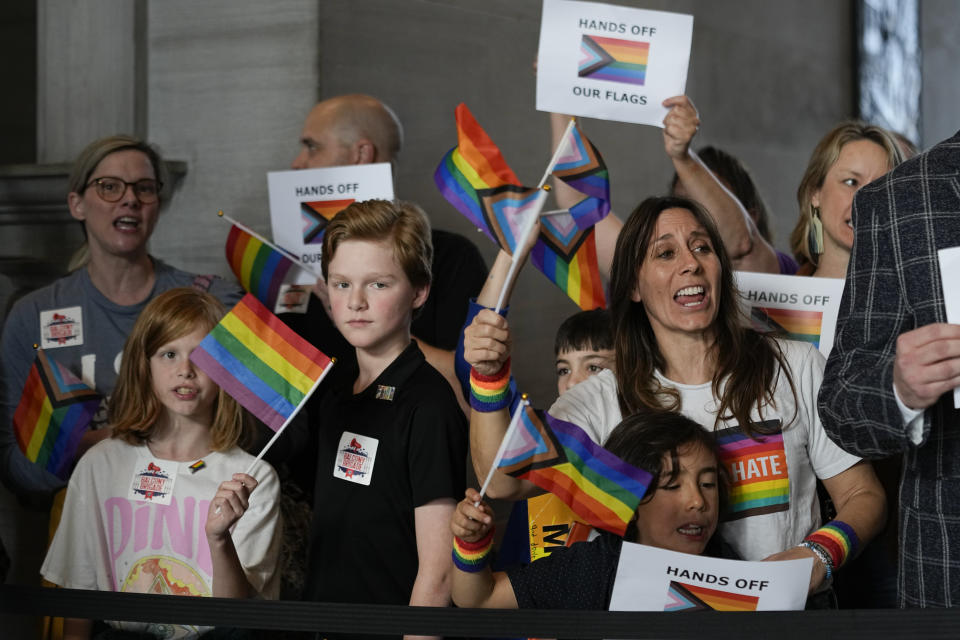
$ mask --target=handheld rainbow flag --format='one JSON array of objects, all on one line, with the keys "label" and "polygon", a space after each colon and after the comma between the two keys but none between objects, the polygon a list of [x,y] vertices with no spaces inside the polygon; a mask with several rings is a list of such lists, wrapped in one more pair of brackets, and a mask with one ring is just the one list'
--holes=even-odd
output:
[{"label": "handheld rainbow flag", "polygon": [[[539,189],[525,187],[506,163],[500,151],[475,119],[465,104],[461,103],[456,110],[458,145],[449,151],[440,162],[434,176],[435,182],[442,195],[480,230],[511,255],[522,239],[529,216],[542,205],[542,195]],[[590,218],[593,209],[601,209],[600,204],[589,197],[577,205],[583,230],[571,214],[558,214],[545,226],[553,227],[545,232],[542,217],[540,235],[532,253],[534,265],[566,293],[584,310],[606,306],[592,232],[587,222]],[[592,173],[589,182],[596,189],[598,171],[588,168],[576,168],[572,152],[563,156],[571,176]],[[567,224],[564,215],[574,222],[572,228]]]},{"label": "handheld rainbow flag", "polygon": [[599,152],[582,132],[574,119],[571,119],[558,147],[550,167],[548,171],[578,191],[588,196],[569,209],[579,229],[585,230],[594,225],[606,216],[610,210],[610,196],[609,173]]},{"label": "handheld rainbow flag", "polygon": [[333,361],[294,332],[261,304],[253,295],[248,293],[225,315],[190,355],[191,360],[224,390],[254,415],[276,432],[258,456],[257,461],[268,450],[314,391],[333,365]]},{"label": "handheld rainbow flag", "polygon": [[13,422],[18,444],[25,456],[31,461],[64,480],[68,478],[80,439],[89,426],[100,404],[101,396],[54,359],[48,357],[44,349],[38,349],[35,360],[28,374],[21,398],[13,417]]},{"label": "handheld rainbow flag", "polygon": [[521,403],[501,446],[502,456],[494,460],[494,466],[514,477],[526,479],[557,496],[570,507],[572,511],[590,525],[623,535],[652,479],[651,474],[626,463],[592,441],[582,429],[576,425],[552,417],[546,412],[535,410],[526,403]]},{"label": "handheld rainbow flag", "polygon": [[226,243],[226,257],[231,269],[245,291],[253,294],[270,309],[274,309],[281,285],[284,281],[291,267],[299,264],[282,251],[251,230],[226,216],[221,212],[217,213],[232,224]]}]

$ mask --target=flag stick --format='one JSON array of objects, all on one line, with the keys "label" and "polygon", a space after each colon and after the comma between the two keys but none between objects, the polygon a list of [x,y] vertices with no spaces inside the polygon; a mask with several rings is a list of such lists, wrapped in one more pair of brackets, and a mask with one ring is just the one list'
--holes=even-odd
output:
[{"label": "flag stick", "polygon": [[546,182],[550,174],[553,170],[561,155],[565,150],[567,146],[567,142],[570,137],[570,133],[575,124],[575,119],[571,118],[558,146],[554,153],[542,178],[537,188],[541,188]]},{"label": "flag stick", "polygon": [[533,213],[529,215],[529,219],[526,221],[521,234],[521,238],[517,243],[505,281],[498,297],[498,299],[494,312],[499,313],[505,301],[508,292],[512,286],[519,267],[522,261],[519,257],[520,251],[529,244],[530,236],[534,230],[545,202],[548,187],[542,187],[540,191]]},{"label": "flag stick", "polygon": [[268,246],[272,248],[289,259],[297,266],[302,269],[307,271],[313,275],[318,276],[319,274],[302,262],[298,257],[268,240],[245,225],[227,215],[220,209],[217,214],[218,216],[238,227]]},{"label": "flag stick", "polygon": [[505,452],[506,448],[518,426],[520,418],[526,406],[530,404],[527,399],[527,395],[523,394],[513,415],[490,469],[480,490],[480,496],[479,500],[475,502],[474,506],[479,506],[496,470],[497,470]]},{"label": "flag stick", "polygon": [[332,358],[329,364],[324,370],[311,388],[298,405],[293,412],[277,430],[274,436],[271,438],[248,468],[245,473],[249,475],[251,471],[256,464],[266,453],[305,404],[335,364],[337,358]]}]

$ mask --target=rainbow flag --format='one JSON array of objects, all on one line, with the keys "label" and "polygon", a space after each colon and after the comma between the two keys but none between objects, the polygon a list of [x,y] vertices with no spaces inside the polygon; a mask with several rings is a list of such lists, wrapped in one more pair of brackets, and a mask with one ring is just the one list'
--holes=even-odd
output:
[{"label": "rainbow flag", "polygon": [[751,516],[789,510],[790,492],[789,476],[782,432],[773,430],[778,428],[776,421],[767,421],[760,427],[763,432],[752,439],[742,432],[739,427],[730,427],[716,432],[721,464],[726,468],[730,482],[727,509],[724,520],[731,521]]},{"label": "rainbow flag", "polygon": [[270,309],[274,309],[280,288],[289,270],[295,263],[275,248],[236,224],[232,224],[226,243],[226,255],[227,261],[244,290],[254,295]]},{"label": "rainbow flag", "polygon": [[78,378],[65,367],[48,356],[43,349],[38,349],[35,360],[28,373],[20,401],[13,416],[14,429],[19,447],[26,457],[31,461],[64,480],[68,478],[80,439],[89,426],[100,405],[101,396]]},{"label": "rainbow flag", "polygon": [[623,535],[652,479],[648,472],[631,466],[598,445],[578,426],[555,418],[544,412],[535,410],[528,405],[521,404],[517,410],[522,412],[519,420],[515,421],[516,427],[506,434],[502,457],[496,464],[502,471],[518,478],[526,479],[555,495],[568,505],[574,513],[590,525]]},{"label": "rainbow flag", "polygon": [[580,229],[585,230],[598,222],[610,212],[610,196],[609,173],[599,152],[575,123],[568,131],[558,147],[561,151],[552,170],[552,174],[588,197],[570,208],[570,212]]},{"label": "rainbow flag", "polygon": [[592,79],[639,85],[644,85],[650,45],[648,42],[643,42],[582,34],[580,49],[581,55],[577,76]]},{"label": "rainbow flag", "polygon": [[774,332],[793,340],[808,342],[819,348],[823,311],[803,310],[760,307],[751,307],[751,323],[755,330],[762,332]]},{"label": "rainbow flag", "polygon": [[667,601],[663,610],[672,612],[679,611],[703,610],[724,611],[756,611],[759,601],[759,596],[753,596],[707,587],[671,581],[668,588]]},{"label": "rainbow flag", "polygon": [[326,227],[336,214],[354,202],[356,199],[336,199],[317,201],[301,202],[301,215],[303,239],[304,244],[321,244],[324,236]]},{"label": "rainbow flag", "polygon": [[248,293],[200,343],[190,356],[191,360],[222,388],[255,416],[276,431],[297,411],[331,363],[329,358],[295,333],[259,302],[256,297]]},{"label": "rainbow flag", "polygon": [[[523,186],[503,158],[501,152],[477,122],[465,104],[461,103],[456,110],[458,145],[449,151],[440,162],[434,176],[435,182],[442,195],[477,227],[502,248],[510,253],[514,251],[525,215],[535,206],[538,190]],[[540,235],[531,255],[533,264],[584,310],[606,306],[593,237],[592,228],[587,222],[592,218],[600,219],[589,210],[600,209],[596,199],[578,211],[579,221],[569,214],[555,214],[548,223],[542,216]],[[580,152],[571,152],[564,155],[566,170],[571,177],[589,173],[591,169],[576,169],[574,157]],[[596,179],[579,181],[585,188],[588,184],[596,191]],[[580,204],[590,201],[589,197]]]}]

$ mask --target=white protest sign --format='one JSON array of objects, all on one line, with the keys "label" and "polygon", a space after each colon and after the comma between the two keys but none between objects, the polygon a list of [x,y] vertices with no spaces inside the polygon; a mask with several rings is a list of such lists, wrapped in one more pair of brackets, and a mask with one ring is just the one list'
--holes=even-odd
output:
[{"label": "white protest sign", "polygon": [[754,562],[714,558],[681,553],[624,541],[622,548],[609,610],[632,611],[693,611],[697,610],[744,611],[803,610],[806,600],[813,559],[807,558],[786,561]]},{"label": "white protest sign", "polygon": [[828,356],[833,345],[837,320],[844,284],[843,279],[820,278],[747,272],[736,272],[737,283],[741,296],[742,309],[751,326],[761,332],[777,331],[789,339],[808,342],[817,347],[824,356]]},{"label": "white protest sign", "polygon": [[[327,224],[338,212],[353,202],[377,198],[390,199],[394,197],[391,166],[388,162],[365,165],[271,172],[267,173],[269,194],[271,224],[274,242],[281,247],[299,257],[305,266],[319,273],[323,234]],[[317,278],[299,269],[296,283],[313,283]]]},{"label": "white protest sign", "polygon": [[[938,251],[941,280],[943,290],[947,323],[960,324],[960,287],[956,287],[956,276],[950,276],[954,286],[948,286],[946,274],[955,274],[960,272],[960,247],[942,249]],[[954,390],[954,402],[955,408],[960,408],[960,387]]]},{"label": "white protest sign", "polygon": [[668,110],[660,105],[664,99],[684,93],[692,39],[693,15],[629,8],[605,4],[572,0],[544,0],[538,56],[536,109],[543,111],[660,126]]}]

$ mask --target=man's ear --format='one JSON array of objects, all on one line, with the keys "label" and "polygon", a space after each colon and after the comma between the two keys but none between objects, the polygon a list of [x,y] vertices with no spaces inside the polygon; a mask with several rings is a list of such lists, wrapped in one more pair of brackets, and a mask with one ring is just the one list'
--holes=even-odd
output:
[{"label": "man's ear", "polygon": [[362,138],[354,144],[354,156],[355,164],[369,164],[377,161],[377,153],[376,146],[368,139]]},{"label": "man's ear", "polygon": [[76,192],[70,192],[68,195],[68,205],[71,216],[75,219],[81,221],[85,221],[85,213],[84,209],[83,196]]}]

